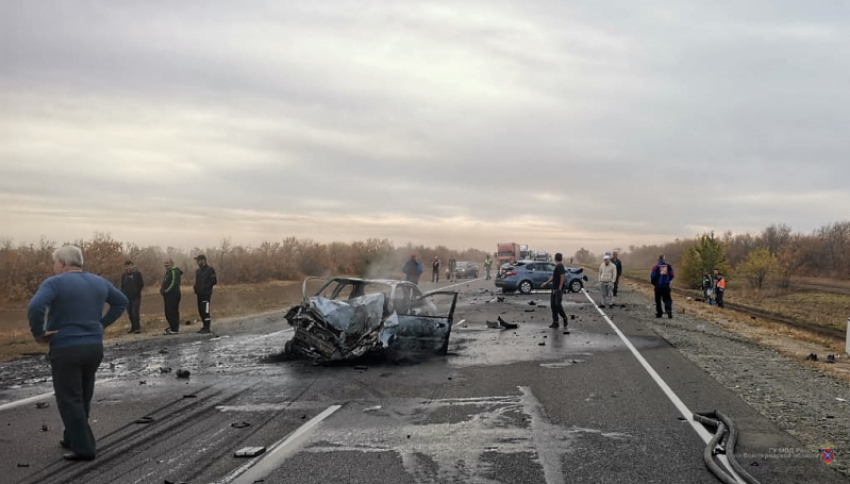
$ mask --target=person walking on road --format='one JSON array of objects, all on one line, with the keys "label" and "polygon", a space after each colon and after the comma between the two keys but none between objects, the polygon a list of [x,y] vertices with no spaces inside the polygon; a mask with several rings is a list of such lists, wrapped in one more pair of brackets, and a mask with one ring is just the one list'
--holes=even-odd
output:
[{"label": "person walking on road", "polygon": [[712,298],[714,294],[714,280],[708,271],[704,271],[701,282],[701,287],[702,287],[705,300],[709,305],[713,304]]},{"label": "person walking on road", "polygon": [[[70,452],[63,454],[63,459],[71,461],[90,461],[96,457],[96,440],[89,423],[96,372],[103,358],[103,331],[120,317],[129,304],[128,298],[102,277],[83,271],[83,253],[77,246],[63,246],[52,254],[54,275],[42,283],[28,305],[28,319],[32,335],[38,343],[49,345],[48,359],[50,363],[56,403],[64,426],[63,437],[59,444]],[[110,305],[108,311],[103,315],[104,304]]]},{"label": "person walking on road", "polygon": [[484,266],[486,273],[486,279],[484,280],[491,280],[492,258],[488,255],[487,255],[484,261]]},{"label": "person walking on road", "polygon": [[403,266],[402,270],[406,277],[406,280],[415,284],[418,283],[419,274],[421,271],[421,267],[416,259],[416,254],[411,254],[410,258],[406,262]]},{"label": "person walking on road", "polygon": [[613,251],[611,261],[616,267],[616,278],[614,282],[613,289],[613,296],[617,297],[618,294],[619,280],[622,274],[622,263],[618,256],[618,251]]},{"label": "person walking on road", "polygon": [[607,305],[610,309],[614,307],[613,301],[615,282],[617,278],[617,273],[616,266],[611,261],[611,255],[605,254],[603,258],[603,262],[600,266],[599,271],[599,277],[601,296],[601,305],[603,306]]},{"label": "person walking on road", "polygon": [[208,265],[205,255],[201,254],[195,257],[198,266],[195,277],[194,291],[197,296],[198,310],[203,326],[197,333],[206,334],[211,333],[211,325],[210,304],[213,288],[217,283],[217,277],[214,268]]},{"label": "person walking on road", "polygon": [[654,292],[656,308],[656,317],[660,319],[663,315],[662,308],[662,300],[666,312],[669,318],[673,319],[671,289],[670,284],[674,277],[674,272],[672,266],[665,261],[664,255],[659,255],[657,264],[653,266],[650,277],[652,285],[654,286]]},{"label": "person walking on road", "polygon": [[172,259],[168,257],[163,264],[166,271],[161,286],[160,292],[163,297],[164,303],[165,316],[169,326],[165,330],[164,334],[168,335],[179,334],[180,318],[179,307],[182,296],[180,287],[183,271],[175,266]]},{"label": "person walking on road", "polygon": [[122,275],[120,288],[122,292],[129,300],[127,311],[131,326],[128,333],[140,334],[140,307],[142,291],[144,287],[144,283],[143,276],[134,265],[133,261],[127,260],[124,265],[125,272]]},{"label": "person walking on road", "polygon": [[441,262],[439,256],[435,256],[432,265],[432,283],[438,283],[439,281],[440,270]]},{"label": "person walking on road", "polygon": [[726,282],[724,277],[719,271],[715,269],[715,286],[714,290],[715,294],[715,298],[718,308],[724,308],[724,295],[726,287]]},{"label": "person walking on road", "polygon": [[456,281],[456,276],[457,262],[453,256],[450,256],[448,263],[448,267],[447,278],[451,281]]},{"label": "person walking on road", "polygon": [[563,324],[565,331],[568,324],[567,317],[562,304],[563,299],[564,287],[566,276],[566,270],[563,261],[563,255],[560,253],[555,253],[555,266],[552,276],[542,285],[545,287],[552,283],[552,288],[550,296],[550,303],[552,314],[552,324],[548,327],[553,328],[558,328],[559,324],[558,320],[559,316],[563,319]]}]

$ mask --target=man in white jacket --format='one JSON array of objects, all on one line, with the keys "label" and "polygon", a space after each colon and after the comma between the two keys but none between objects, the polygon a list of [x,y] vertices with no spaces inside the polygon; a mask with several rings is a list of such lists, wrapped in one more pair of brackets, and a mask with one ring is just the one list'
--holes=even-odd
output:
[{"label": "man in white jacket", "polygon": [[603,262],[600,266],[599,271],[599,278],[601,294],[601,305],[603,306],[608,305],[609,308],[613,308],[613,294],[614,286],[617,276],[617,270],[615,265],[611,262],[611,258],[609,254],[605,254],[603,258]]}]

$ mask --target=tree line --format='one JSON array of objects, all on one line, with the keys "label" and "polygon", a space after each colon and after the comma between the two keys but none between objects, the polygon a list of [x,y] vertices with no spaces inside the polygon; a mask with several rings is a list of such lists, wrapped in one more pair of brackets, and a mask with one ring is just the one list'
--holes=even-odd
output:
[{"label": "tree line", "polygon": [[[183,282],[191,285],[194,281],[195,255],[205,254],[209,264],[215,267],[220,282],[225,284],[258,283],[274,280],[299,280],[307,276],[339,275],[372,278],[402,278],[401,267],[411,254],[417,254],[427,275],[434,256],[439,256],[443,264],[442,271],[446,270],[449,256],[481,264],[487,253],[478,249],[456,250],[440,245],[433,247],[410,244],[398,246],[386,239],[371,238],[364,241],[322,243],[307,239],[287,237],[279,241],[264,242],[255,247],[232,244],[228,237],[213,247],[186,250],[174,247],[142,246],[116,240],[109,234],[97,233],[91,238],[69,242],[83,249],[86,270],[102,276],[118,285],[125,261],[131,259],[144,276],[146,285],[158,285],[164,273],[163,260],[169,256],[185,273]],[[52,252],[62,245],[45,239],[35,243],[15,245],[10,238],[0,238],[0,301],[21,301],[30,298],[43,280],[52,275]]]},{"label": "tree line", "polygon": [[[710,271],[717,268],[729,278],[737,279],[756,289],[760,289],[766,286],[789,287],[792,276],[850,279],[850,220],[825,225],[809,233],[794,232],[786,224],[773,224],[756,234],[733,234],[730,230],[717,237],[713,231],[692,238],[676,239],[668,243],[631,246],[625,251],[619,252],[625,266],[633,268],[649,268],[656,262],[659,254],[664,254],[666,258],[677,270],[682,285],[699,289],[703,271]],[[599,262],[599,257],[583,248],[575,253],[575,261],[582,263]]]}]

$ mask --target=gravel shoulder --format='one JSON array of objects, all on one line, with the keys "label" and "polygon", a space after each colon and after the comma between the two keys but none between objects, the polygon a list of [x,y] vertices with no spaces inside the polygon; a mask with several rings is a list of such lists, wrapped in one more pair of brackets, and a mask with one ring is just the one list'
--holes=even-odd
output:
[{"label": "gravel shoulder", "polygon": [[[844,474],[850,475],[848,432],[850,408],[850,384],[847,380],[848,359],[836,351],[834,342],[800,340],[770,325],[750,324],[740,321],[741,316],[703,304],[674,298],[674,319],[655,318],[654,303],[647,288],[630,284],[622,288],[617,303],[624,304],[632,316],[644,323],[702,369],[784,431],[796,438],[809,450],[836,448],[836,461],[831,465]],[[805,356],[812,352],[820,354],[818,363],[805,361]],[[836,353],[838,364],[826,364],[827,353]],[[590,285],[589,290],[594,297],[599,295]]]}]

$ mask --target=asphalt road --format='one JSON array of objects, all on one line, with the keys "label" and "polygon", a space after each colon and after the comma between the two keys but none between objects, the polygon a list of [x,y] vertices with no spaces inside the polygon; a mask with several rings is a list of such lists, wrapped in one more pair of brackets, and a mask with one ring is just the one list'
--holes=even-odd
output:
[{"label": "asphalt road", "polygon": [[[603,310],[670,389],[666,394],[583,293],[565,297],[566,312],[572,316],[569,335],[549,327],[548,293],[508,296],[500,303],[490,281],[477,280],[456,286],[461,292],[456,318],[448,356],[411,359],[400,362],[370,361],[333,367],[317,366],[308,361],[278,361],[273,357],[292,334],[279,314],[248,318],[217,328],[216,338],[192,334],[142,339],[108,347],[95,394],[91,419],[100,446],[97,461],[71,464],[61,460],[61,424],[49,391],[48,370],[42,358],[20,360],[0,366],[0,482],[7,483],[324,483],[718,483],[703,465],[704,440],[673,402],[676,397],[691,411],[721,410],[739,426],[738,460],[762,483],[847,482],[812,454],[801,455],[799,442],[785,434],[677,352],[667,342],[629,316],[643,306]],[[263,445],[270,451],[254,459],[233,457],[238,448]],[[517,330],[488,329],[485,322],[500,317],[520,324]],[[177,369],[189,369],[190,379],[176,379]]]}]

